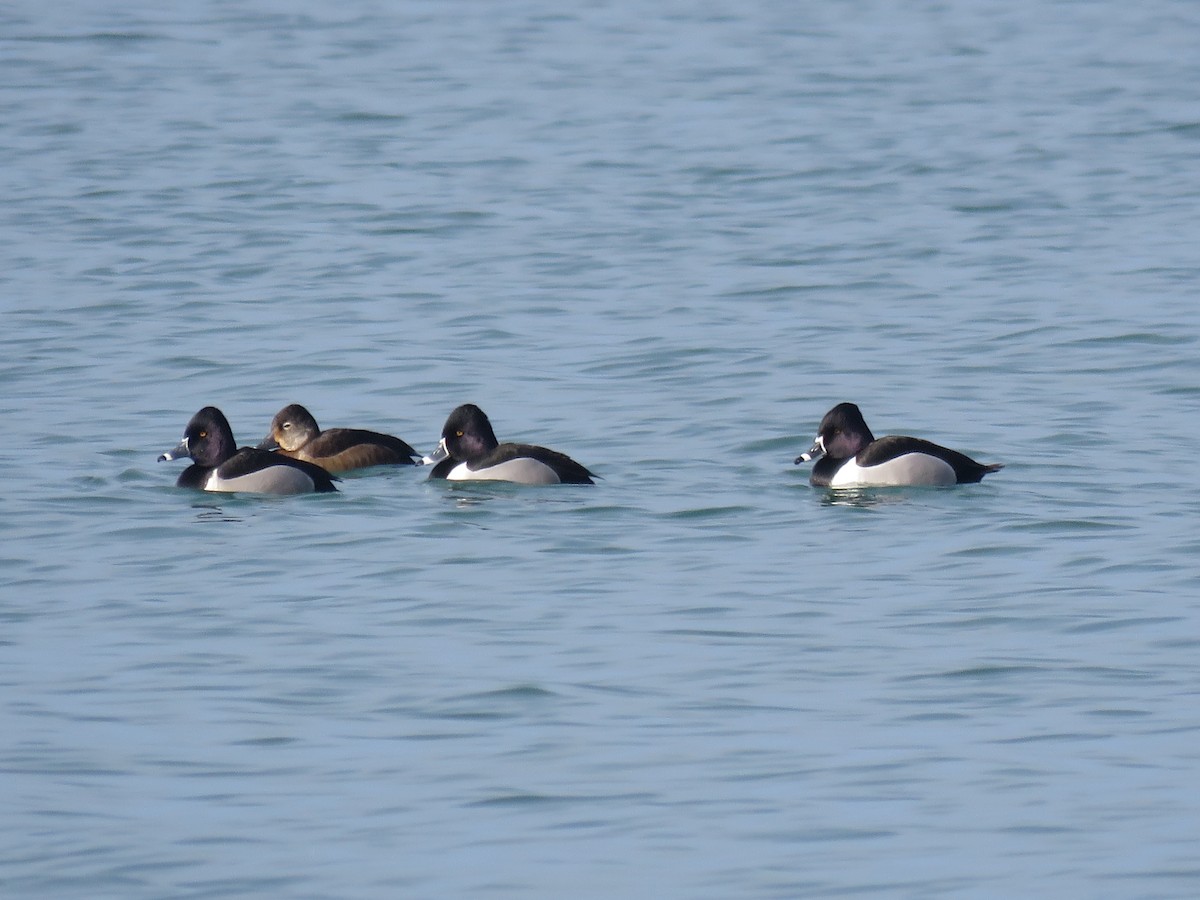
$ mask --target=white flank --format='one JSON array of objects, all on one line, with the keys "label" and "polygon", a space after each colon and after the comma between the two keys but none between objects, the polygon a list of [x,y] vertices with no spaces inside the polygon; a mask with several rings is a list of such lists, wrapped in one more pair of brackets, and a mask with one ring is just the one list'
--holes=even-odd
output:
[{"label": "white flank", "polygon": [[465,463],[461,463],[448,473],[447,480],[456,481],[505,481],[526,484],[560,484],[560,479],[553,469],[541,462],[531,458],[518,458],[479,470],[470,470]]},{"label": "white flank", "polygon": [[830,487],[869,486],[932,486],[957,484],[957,478],[953,467],[939,458],[921,453],[908,453],[876,466],[859,467],[853,458],[847,461],[834,475]]},{"label": "white flank", "polygon": [[219,476],[217,470],[211,473],[204,487],[205,491],[218,492],[247,492],[285,495],[289,494],[312,493],[315,487],[313,480],[305,472],[293,467],[276,465],[256,472],[230,479],[224,479]]}]

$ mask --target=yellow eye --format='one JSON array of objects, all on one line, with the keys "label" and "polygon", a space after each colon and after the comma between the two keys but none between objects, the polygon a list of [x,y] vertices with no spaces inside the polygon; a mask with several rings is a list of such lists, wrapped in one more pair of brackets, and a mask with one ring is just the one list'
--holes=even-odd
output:
[{"label": "yellow eye", "polygon": [[207,432],[203,430],[199,432],[199,437],[202,438],[206,438],[207,436]]},{"label": "yellow eye", "polygon": [[462,437],[464,433],[462,432],[464,431],[458,430],[460,431],[456,431],[456,436],[458,437]]}]

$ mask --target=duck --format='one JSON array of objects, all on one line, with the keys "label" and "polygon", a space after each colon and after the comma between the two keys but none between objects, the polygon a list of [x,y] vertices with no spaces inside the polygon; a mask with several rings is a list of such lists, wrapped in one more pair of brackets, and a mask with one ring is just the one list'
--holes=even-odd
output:
[{"label": "duck", "polygon": [[159,462],[188,457],[194,462],[179,477],[176,486],[214,492],[246,492],[283,495],[335,491],[334,478],[324,469],[316,465],[262,449],[246,447],[238,449],[228,420],[217,407],[207,406],[196,413],[188,423],[180,443],[157,458]]},{"label": "duck", "polygon": [[920,438],[892,435],[876,439],[867,425],[858,406],[844,401],[828,411],[822,419],[813,446],[794,460],[796,465],[817,459],[811,473],[810,482],[813,486],[832,487],[865,487],[950,485],[980,482],[984,476],[999,471],[1004,464],[982,464],[959,452]]},{"label": "duck", "polygon": [[415,465],[419,455],[408,443],[394,436],[361,429],[339,428],[321,430],[312,414],[301,404],[291,404],[280,410],[273,418],[268,435],[257,445],[257,449],[276,451],[285,456],[316,464],[332,474],[380,465]]},{"label": "duck", "polygon": [[454,409],[446,420],[437,449],[422,461],[434,467],[428,478],[455,481],[504,481],[531,485],[554,484],[594,484],[593,477],[597,477],[584,466],[562,453],[535,445],[499,442],[486,414],[475,404],[464,404]]}]

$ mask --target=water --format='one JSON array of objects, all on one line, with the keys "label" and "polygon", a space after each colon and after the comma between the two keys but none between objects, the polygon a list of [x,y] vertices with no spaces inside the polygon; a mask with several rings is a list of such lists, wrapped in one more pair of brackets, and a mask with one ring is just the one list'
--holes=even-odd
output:
[{"label": "water", "polygon": [[[96,5],[11,3],[0,12],[0,260],[3,516],[0,520],[0,886],[7,897],[271,897],[1194,896],[1200,888],[1197,765],[1200,600],[1193,453],[1200,438],[1196,236],[1200,11],[1185,2],[884,6],[529,3]],[[500,435],[562,449],[604,476],[596,488],[447,487],[409,469],[348,476],[339,495],[279,499],[189,494],[172,487],[181,466],[154,463],[201,405],[220,405],[242,443],[255,443],[285,403],[304,402],[322,424],[388,430],[428,451],[451,407],[470,400],[488,410]],[[1008,467],[973,488],[827,494],[791,464],[830,405],[858,401],[876,433],[914,432]]]}]

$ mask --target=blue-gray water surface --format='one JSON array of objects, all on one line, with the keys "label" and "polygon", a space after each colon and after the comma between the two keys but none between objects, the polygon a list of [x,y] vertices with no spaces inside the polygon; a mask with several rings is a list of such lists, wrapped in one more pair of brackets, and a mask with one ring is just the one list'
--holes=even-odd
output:
[{"label": "blue-gray water surface", "polygon": [[[1200,6],[1180,0],[920,4],[350,2],[16,3],[0,7],[0,484],[0,893],[7,897],[617,897],[984,896],[1193,897],[1200,893],[1200,507],[1194,458],[1200,439]],[[279,498],[191,493],[173,486],[183,464],[155,462],[201,405],[220,406],[243,444],[257,443],[279,407],[304,403],[322,424],[387,430],[428,452],[454,405],[479,403],[501,436],[564,450],[603,476],[595,487],[448,486],[411,467],[350,473],[336,495]],[[794,457],[808,446],[824,411],[855,400],[876,433],[915,433],[1007,467],[978,486],[846,493],[813,489]]]}]

